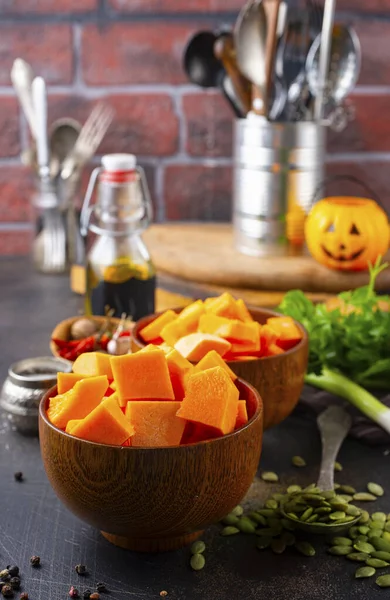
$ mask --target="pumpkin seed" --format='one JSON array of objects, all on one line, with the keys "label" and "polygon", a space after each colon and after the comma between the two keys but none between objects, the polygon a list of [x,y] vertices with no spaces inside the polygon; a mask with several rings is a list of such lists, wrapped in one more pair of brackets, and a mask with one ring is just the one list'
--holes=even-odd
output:
[{"label": "pumpkin seed", "polygon": [[332,538],[331,542],[332,546],[347,546],[351,547],[352,545],[352,540],[348,538],[338,536],[340,537],[336,537]]},{"label": "pumpkin seed", "polygon": [[223,523],[226,525],[234,525],[238,522],[239,518],[235,515],[231,513],[222,519],[222,523]]},{"label": "pumpkin seed", "polygon": [[292,519],[296,519],[295,520],[299,521],[298,517],[295,513],[289,512],[288,514],[287,512],[287,516]]},{"label": "pumpkin seed", "polygon": [[243,515],[244,511],[242,506],[238,505],[231,511],[230,515],[231,514],[232,514],[238,517],[241,517]]},{"label": "pumpkin seed", "polygon": [[387,521],[384,528],[386,532],[390,532],[390,522],[388,521]]},{"label": "pumpkin seed", "polygon": [[290,494],[292,494],[296,492],[300,492],[302,490],[301,486],[297,485],[290,485],[287,489],[287,493]]},{"label": "pumpkin seed", "polygon": [[311,505],[317,506],[321,505],[324,500],[325,502],[325,498],[321,495],[313,493],[305,493],[301,496],[303,500]]},{"label": "pumpkin seed", "polygon": [[378,497],[382,497],[384,494],[384,489],[378,484],[370,482],[370,483],[367,484],[367,488],[370,493]]},{"label": "pumpkin seed", "polygon": [[340,485],[339,490],[341,492],[344,494],[347,494],[352,496],[356,493],[356,489],[354,487],[347,485]]},{"label": "pumpkin seed", "polygon": [[361,492],[355,494],[354,493],[353,500],[358,501],[373,501],[377,499],[377,497],[371,493]]},{"label": "pumpkin seed", "polygon": [[203,541],[199,540],[200,541],[196,541],[191,545],[191,549],[190,550],[193,555],[200,553],[202,553],[205,551],[206,547],[205,543]]},{"label": "pumpkin seed", "polygon": [[334,490],[339,490],[337,489],[341,488],[341,485],[337,483],[334,483]]},{"label": "pumpkin seed", "polygon": [[330,500],[330,504],[333,510],[345,512],[348,510],[348,504],[344,502],[340,499],[337,497],[335,498]]},{"label": "pumpkin seed", "polygon": [[380,551],[376,551],[371,553],[371,557],[374,558],[380,559],[386,561],[390,563],[390,552]]},{"label": "pumpkin seed", "polygon": [[357,562],[364,562],[370,558],[370,555],[366,553],[358,552],[354,552],[356,553],[351,553],[347,555],[347,559]]},{"label": "pumpkin seed", "polygon": [[277,554],[281,554],[285,551],[286,547],[286,544],[282,538],[277,538],[272,540],[271,544],[271,548],[273,552]]},{"label": "pumpkin seed", "polygon": [[368,537],[367,535],[360,535],[355,539],[355,543],[360,542],[367,542],[369,538]]},{"label": "pumpkin seed", "polygon": [[246,517],[241,517],[236,525],[236,529],[237,527],[242,533],[253,534],[255,533],[256,529],[255,525]]},{"label": "pumpkin seed", "polygon": [[263,526],[267,526],[267,522],[266,518],[262,515],[254,511],[253,511],[249,513],[248,516],[250,519],[252,521]]},{"label": "pumpkin seed", "polygon": [[319,519],[319,515],[317,514],[313,514],[305,521],[308,523],[313,523],[318,521]]},{"label": "pumpkin seed", "polygon": [[361,513],[361,516],[359,520],[359,524],[364,524],[368,522],[370,518],[370,517],[369,513],[365,510],[364,509]]},{"label": "pumpkin seed", "polygon": [[286,546],[292,546],[295,544],[296,540],[295,536],[290,532],[288,530],[281,535],[281,538],[284,542]]},{"label": "pumpkin seed", "polygon": [[329,516],[329,517],[332,521],[337,520],[344,519],[346,515],[345,512],[341,511],[335,511],[337,512],[332,512]]},{"label": "pumpkin seed", "polygon": [[194,554],[191,559],[190,562],[191,568],[196,571],[202,570],[204,568],[205,564],[205,559],[203,555],[201,554]]},{"label": "pumpkin seed", "polygon": [[260,509],[257,511],[256,512],[261,515],[267,518],[272,517],[273,517],[277,514],[275,510],[271,509],[268,509],[264,508],[265,509]]},{"label": "pumpkin seed", "polygon": [[266,508],[276,510],[278,507],[278,502],[275,500],[271,498],[272,499],[267,500],[265,504],[265,506]]},{"label": "pumpkin seed", "polygon": [[353,496],[345,494],[339,494],[339,498],[343,500],[344,502],[348,503],[352,501],[353,500]]},{"label": "pumpkin seed", "polygon": [[359,530],[358,526],[353,526],[349,529],[348,533],[351,539],[355,539],[359,534]]},{"label": "pumpkin seed", "polygon": [[371,539],[375,537],[381,537],[381,531],[376,529],[370,529],[370,530],[367,534],[368,538]]},{"label": "pumpkin seed", "polygon": [[278,503],[285,499],[286,495],[281,493],[274,493],[272,496],[272,498],[278,502]]},{"label": "pumpkin seed", "polygon": [[305,512],[301,515],[300,520],[302,521],[306,521],[313,513],[314,509],[311,507],[310,507],[305,510]]},{"label": "pumpkin seed", "polygon": [[270,546],[272,539],[273,538],[265,536],[263,537],[262,537],[258,540],[256,545],[257,549],[262,550],[267,548]]},{"label": "pumpkin seed", "polygon": [[384,568],[388,566],[389,566],[390,563],[381,559],[370,557],[372,558],[367,559],[366,564],[369,566],[376,568]]},{"label": "pumpkin seed", "polygon": [[373,521],[370,525],[371,530],[376,530],[380,533],[383,531],[384,527],[384,523],[382,523],[377,521]]},{"label": "pumpkin seed", "polygon": [[339,546],[333,546],[328,549],[328,553],[333,554],[331,555],[341,556],[348,555],[351,551],[351,546],[341,545]]},{"label": "pumpkin seed", "polygon": [[325,491],[321,492],[321,495],[327,500],[334,498],[336,496],[336,492],[333,490],[327,490],[329,491]]},{"label": "pumpkin seed", "polygon": [[386,521],[386,514],[382,512],[376,512],[371,515],[371,519],[374,521],[379,521],[377,522],[385,523]]},{"label": "pumpkin seed", "polygon": [[306,466],[306,462],[302,457],[298,456],[293,456],[292,458],[292,462],[293,466],[298,467],[304,467]]},{"label": "pumpkin seed", "polygon": [[361,515],[361,510],[357,507],[354,505],[349,505],[346,511],[347,515],[349,515],[355,517]]},{"label": "pumpkin seed", "polygon": [[344,518],[333,521],[333,524],[345,524],[350,523],[355,520],[355,517],[351,516],[345,516]]},{"label": "pumpkin seed", "polygon": [[328,507],[319,507],[314,510],[314,512],[317,514],[322,515],[327,514],[331,512],[332,512],[332,508]]},{"label": "pumpkin seed", "polygon": [[390,542],[386,540],[379,537],[373,537],[372,539],[371,537],[371,542],[375,549],[375,550],[382,551],[390,552]]},{"label": "pumpkin seed", "polygon": [[227,536],[234,535],[240,533],[240,531],[237,527],[231,526],[226,526],[228,527],[224,527],[221,531],[221,535],[223,536]]},{"label": "pumpkin seed", "polygon": [[357,541],[356,541],[353,546],[355,550],[369,554],[370,554],[375,551],[375,549],[373,545],[367,542]]},{"label": "pumpkin seed", "polygon": [[295,543],[294,547],[302,554],[305,556],[310,557],[314,556],[316,552],[315,551],[314,547],[308,542],[302,541]]},{"label": "pumpkin seed", "polygon": [[370,531],[370,528],[367,526],[363,526],[365,525],[357,527],[360,534],[365,535]]},{"label": "pumpkin seed", "polygon": [[382,535],[382,539],[383,539],[390,542],[390,533],[388,532],[383,532]]},{"label": "pumpkin seed", "polygon": [[257,529],[255,533],[256,533],[256,535],[263,537],[263,536],[270,537],[275,537],[279,535],[280,535],[280,529],[265,528],[263,529]]},{"label": "pumpkin seed", "polygon": [[388,573],[387,575],[383,575],[379,576],[376,580],[376,583],[378,586],[383,588],[390,587],[390,576]]},{"label": "pumpkin seed", "polygon": [[291,532],[291,531],[295,531],[296,526],[287,519],[281,519],[281,523],[284,529],[285,529]]},{"label": "pumpkin seed", "polygon": [[334,471],[339,472],[341,472],[343,469],[342,464],[336,461],[334,464]]},{"label": "pumpkin seed", "polygon": [[374,575],[376,572],[375,568],[371,566],[364,566],[366,567],[361,567],[356,570],[355,574],[355,578],[368,578]]},{"label": "pumpkin seed", "polygon": [[265,472],[261,474],[261,478],[266,482],[278,482],[279,480],[279,478],[277,474],[273,472]]},{"label": "pumpkin seed", "polygon": [[317,487],[315,483],[312,483],[307,486],[303,490],[304,493],[319,493],[321,490]]}]

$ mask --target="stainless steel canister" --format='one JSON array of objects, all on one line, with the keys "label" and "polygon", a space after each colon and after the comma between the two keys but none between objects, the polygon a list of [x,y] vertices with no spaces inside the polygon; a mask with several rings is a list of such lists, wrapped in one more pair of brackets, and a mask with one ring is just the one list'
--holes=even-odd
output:
[{"label": "stainless steel canister", "polygon": [[233,223],[236,247],[241,252],[256,256],[283,255],[298,251],[304,247],[304,220],[311,207],[317,189],[324,177],[324,164],[326,137],[325,127],[313,122],[295,122],[289,123],[271,122],[261,116],[250,115],[245,119],[239,119],[235,121],[234,137]]}]

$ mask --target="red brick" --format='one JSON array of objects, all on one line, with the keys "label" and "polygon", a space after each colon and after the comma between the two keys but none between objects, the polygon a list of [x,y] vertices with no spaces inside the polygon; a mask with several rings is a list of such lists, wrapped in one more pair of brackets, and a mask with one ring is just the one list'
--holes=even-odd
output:
[{"label": "red brick", "polygon": [[227,166],[178,165],[166,167],[164,181],[164,198],[166,209],[166,216],[167,220],[225,221],[230,220],[231,214],[232,181],[232,168]]},{"label": "red brick", "polygon": [[340,0],[337,4],[337,10],[352,10],[356,12],[388,13],[390,9],[390,0]]},{"label": "red brick", "polygon": [[238,11],[243,5],[243,0],[146,0],[109,0],[109,4],[115,9],[119,11],[141,13],[147,12],[168,13],[182,13],[191,12],[195,13],[208,12]]},{"label": "red brick", "polygon": [[25,24],[20,23],[16,25],[3,25],[0,29],[0,85],[10,85],[10,71],[15,57],[21,57],[27,60],[31,65],[36,74],[42,75],[49,84],[62,84],[71,83],[73,76],[73,63],[72,34],[70,26],[66,24],[49,25]]},{"label": "red brick", "polygon": [[[390,46],[388,42],[390,35],[390,21],[380,20],[366,20],[355,21],[353,25],[357,32],[362,48],[362,66],[359,81],[360,85],[390,85]],[[388,4],[390,10],[390,0]]]},{"label": "red brick", "polygon": [[[166,94],[128,94],[124,95],[111,95],[102,97],[101,100],[112,106],[115,111],[114,120],[98,151],[99,154],[117,152],[129,152],[138,155],[168,156],[173,154],[177,151],[178,143],[178,120],[175,114],[172,99]],[[71,95],[67,96],[53,96],[49,98],[49,118],[51,123],[56,119],[66,115],[74,118],[84,123],[90,112],[99,99],[89,100]]]},{"label": "red brick", "polygon": [[31,171],[27,168],[14,166],[13,167],[1,166],[0,169],[0,222],[25,222],[30,220],[30,207],[31,195],[34,188],[34,183]]},{"label": "red brick", "polygon": [[22,14],[24,15],[29,13],[33,14],[54,13],[72,13],[87,12],[93,10],[97,7],[97,0],[11,0],[5,1],[0,8],[0,15],[17,15]]},{"label": "red brick", "polygon": [[390,196],[389,192],[390,186],[390,162],[361,160],[356,162],[336,163],[329,162],[326,170],[328,178],[334,175],[343,176],[350,175],[367,184],[373,193],[354,183],[347,180],[328,184],[323,195],[347,195],[373,198],[378,197],[390,216]]},{"label": "red brick", "polygon": [[183,97],[183,109],[186,119],[186,149],[189,155],[212,157],[231,156],[232,152],[232,127],[233,115],[229,105],[221,93],[212,91],[199,94],[188,94]]},{"label": "red brick", "polygon": [[0,231],[0,255],[10,255],[8,256],[17,255],[25,255],[29,253],[31,249],[31,235],[28,231],[24,230]]},{"label": "red brick", "polygon": [[19,126],[19,108],[16,100],[12,98],[0,97],[0,157],[11,157],[19,155],[20,151]]},{"label": "red brick", "polygon": [[186,82],[187,79],[182,67],[183,52],[188,40],[197,29],[199,24],[168,23],[159,21],[146,23],[118,23],[105,26],[101,28],[91,25],[85,27],[82,38],[82,57],[83,77],[89,85],[141,84],[146,83],[169,83],[174,84]]},{"label": "red brick", "polygon": [[361,151],[386,152],[390,151],[390,121],[387,117],[390,110],[390,96],[356,96],[351,97],[351,101],[355,107],[356,111],[355,118],[342,133],[336,133],[329,130],[328,139],[328,148],[330,152],[359,152]]}]

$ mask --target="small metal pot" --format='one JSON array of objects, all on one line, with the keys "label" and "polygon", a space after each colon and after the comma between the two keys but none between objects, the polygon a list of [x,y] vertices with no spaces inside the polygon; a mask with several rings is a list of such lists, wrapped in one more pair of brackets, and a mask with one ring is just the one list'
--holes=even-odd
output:
[{"label": "small metal pot", "polygon": [[0,394],[0,408],[5,412],[12,427],[25,434],[38,435],[38,408],[40,400],[46,391],[57,383],[57,372],[71,372],[72,365],[68,360],[52,357],[38,357],[22,360],[14,363],[9,367],[8,376],[5,381]]}]

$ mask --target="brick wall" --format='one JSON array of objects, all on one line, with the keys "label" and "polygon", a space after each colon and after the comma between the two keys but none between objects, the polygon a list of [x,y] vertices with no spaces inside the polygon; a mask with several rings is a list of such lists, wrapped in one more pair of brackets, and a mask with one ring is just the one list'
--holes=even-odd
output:
[{"label": "brick wall", "polygon": [[[26,253],[28,249],[28,209],[32,179],[30,171],[21,166],[19,155],[28,143],[28,131],[11,88],[9,72],[13,61],[18,55],[29,61],[37,74],[43,74],[49,85],[49,121],[62,116],[74,116],[83,122],[96,99],[103,98],[116,109],[115,121],[99,152],[129,151],[137,154],[145,167],[152,192],[157,220],[177,219],[227,220],[230,216],[232,115],[223,98],[217,92],[205,92],[188,84],[181,65],[184,46],[195,31],[232,22],[244,0],[0,0],[0,254]],[[390,207],[390,0],[339,0],[340,18],[353,23],[359,34],[363,49],[363,65],[360,81],[353,98],[356,108],[356,119],[342,135],[329,135],[328,168],[329,173],[349,173],[363,176]]]}]

